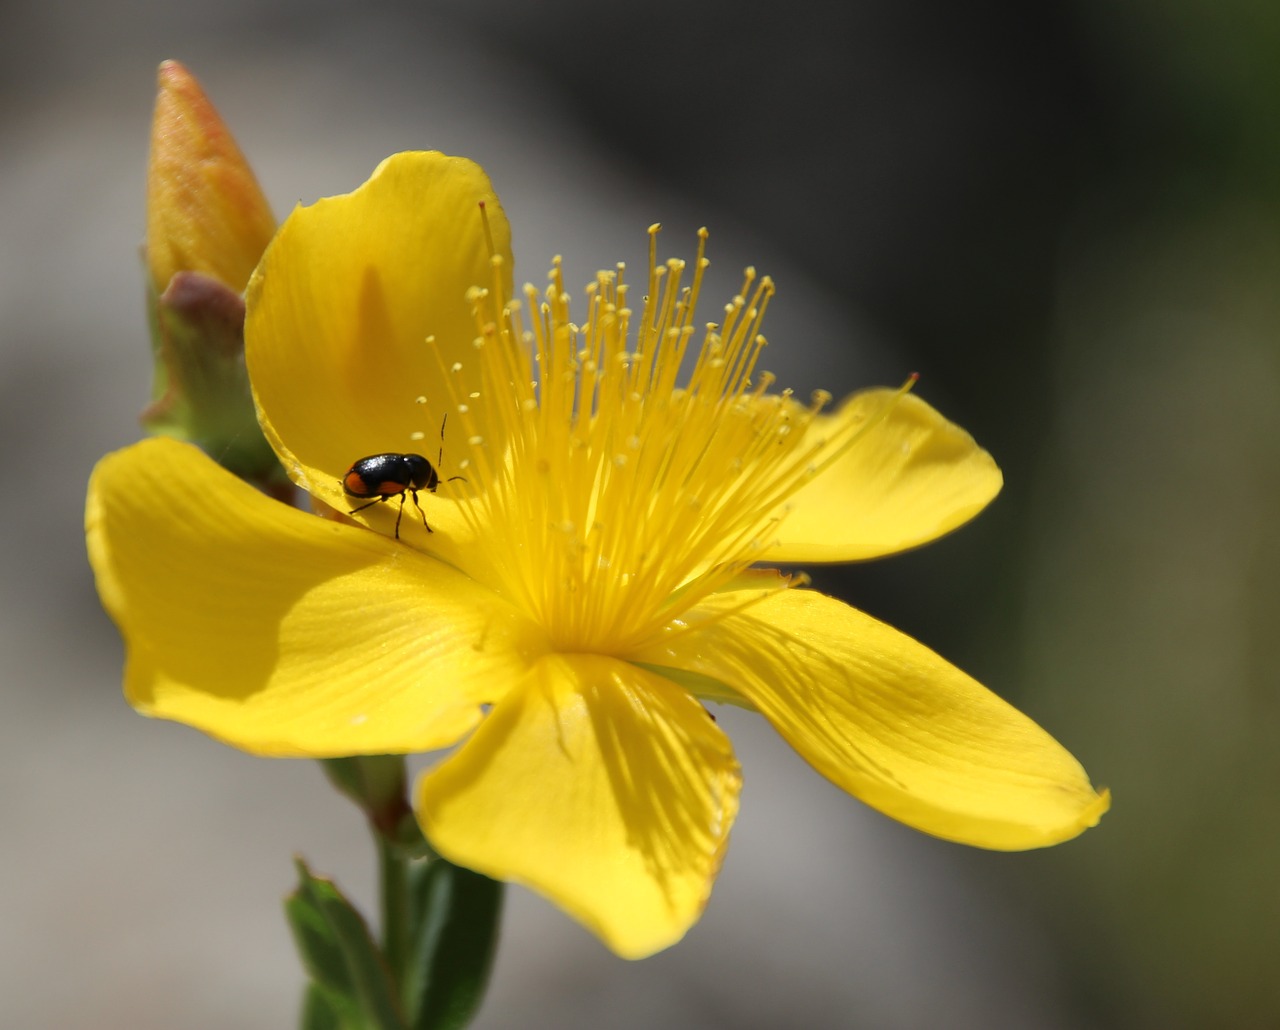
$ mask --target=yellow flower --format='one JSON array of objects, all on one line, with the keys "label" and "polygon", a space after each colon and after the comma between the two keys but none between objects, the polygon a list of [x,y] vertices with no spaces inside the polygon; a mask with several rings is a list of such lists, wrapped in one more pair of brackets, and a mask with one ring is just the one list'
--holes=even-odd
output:
[{"label": "yellow flower", "polygon": [[420,778],[414,804],[428,840],[451,861],[544,893],[627,957],[644,956],[678,941],[704,907],[737,810],[740,774],[730,745],[702,701],[727,701],[758,710],[824,776],[888,815],[939,837],[990,848],[1021,849],[1061,842],[1095,823],[1107,806],[1073,757],[1032,721],[915,641],[791,577],[751,568],[754,562],[842,561],[888,554],[937,538],[972,517],[999,491],[1000,471],[969,436],[904,389],[857,393],[832,414],[767,390],[772,378],[756,369],[770,281],[750,274],[716,327],[694,328],[704,261],[656,263],[633,292],[619,271],[599,274],[575,327],[556,263],[548,290],[511,299],[509,227],[484,172],[467,161],[417,152],[390,157],[358,191],[295,210],[273,242],[248,289],[247,357],[263,427],[295,482],[338,513],[360,505],[341,486],[347,469],[365,454],[419,452],[436,468],[439,492],[392,496],[350,518],[320,519],[264,499],[182,443],[153,439],[104,458],[89,487],[88,542],[103,599],[128,640],[127,697],[144,713],[183,721],[251,753],[318,757],[459,748]]},{"label": "yellow flower", "polygon": [[252,171],[232,135],[194,77],[178,61],[164,61],[159,68],[157,100],[153,119],[147,189],[147,263],[155,295],[163,294],[175,272],[186,271],[206,274],[238,293],[242,291],[275,230],[275,219]]}]

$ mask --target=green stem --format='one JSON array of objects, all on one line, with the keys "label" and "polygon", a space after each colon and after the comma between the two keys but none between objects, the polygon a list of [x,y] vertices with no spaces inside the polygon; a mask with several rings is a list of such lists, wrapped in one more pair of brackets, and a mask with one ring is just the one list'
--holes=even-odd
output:
[{"label": "green stem", "polygon": [[[497,943],[503,895],[503,884],[437,857],[423,837],[408,802],[405,764],[402,756],[359,756],[323,760],[324,770],[334,786],[362,809],[368,820],[378,854],[381,936],[380,949],[370,940],[365,923],[350,909],[361,930],[370,961],[355,969],[362,974],[375,969],[379,975],[358,980],[389,989],[404,1019],[367,1024],[371,1026],[410,1026],[417,1030],[463,1030],[482,1003]],[[314,913],[299,902],[294,922],[305,943],[317,937]],[[322,971],[335,953],[322,933],[305,958]],[[347,989],[354,976],[347,963],[328,979],[315,978],[322,987]],[[331,1021],[307,1026],[338,1026]],[[321,883],[307,873],[307,882]],[[351,942],[349,933],[338,943]]]},{"label": "green stem", "polygon": [[411,858],[402,841],[404,825],[413,818],[407,799],[407,780],[403,755],[385,755],[323,760],[325,771],[335,786],[359,805],[365,813],[374,837],[378,857],[383,954],[394,980],[398,983],[403,979],[411,948],[412,908],[409,896],[409,867]]},{"label": "green stem", "polygon": [[403,852],[381,833],[376,833],[375,838],[378,851],[382,940],[383,951],[395,982],[402,982],[410,949],[409,924],[410,915],[408,861]]}]

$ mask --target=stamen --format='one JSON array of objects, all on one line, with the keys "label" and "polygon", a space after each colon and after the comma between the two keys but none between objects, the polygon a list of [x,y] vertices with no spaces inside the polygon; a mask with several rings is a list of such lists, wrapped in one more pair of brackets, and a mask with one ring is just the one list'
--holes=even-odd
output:
[{"label": "stamen", "polygon": [[[749,595],[734,605],[701,614],[696,623],[688,623],[676,618],[669,620],[662,628],[662,642],[667,643],[696,630],[703,630],[732,616],[738,615],[768,598],[787,590],[803,588],[811,583],[811,579],[807,573],[798,572],[787,575],[779,574],[773,585],[740,591]],[[688,610],[689,605],[684,603],[681,610]],[[732,585],[729,580],[720,585]]]},{"label": "stamen", "polygon": [[480,537],[509,597],[539,621],[560,647],[624,654],[711,594],[726,587],[771,546],[789,497],[885,414],[878,411],[861,425],[836,424],[826,436],[807,431],[832,398],[820,390],[803,406],[787,392],[770,394],[777,378],[756,368],[767,341],[760,328],[775,285],[746,268],[740,293],[726,308],[722,324],[706,323],[686,387],[676,383],[695,334],[696,313],[707,268],[707,230],[700,228],[694,264],[657,258],[658,223],[650,227],[647,288],[638,316],[629,305],[625,264],[597,274],[585,291],[585,320],[574,324],[560,257],[553,258],[544,290],[525,285],[518,299],[503,297],[505,270],[482,212],[492,272],[489,287],[470,290],[475,329],[474,366],[465,374],[461,361],[443,369],[451,430],[458,419],[456,467],[468,471],[452,495],[469,528]]},{"label": "stamen", "polygon": [[478,204],[483,233],[486,243],[487,251],[491,258],[498,255],[493,238],[485,201],[481,200]]}]

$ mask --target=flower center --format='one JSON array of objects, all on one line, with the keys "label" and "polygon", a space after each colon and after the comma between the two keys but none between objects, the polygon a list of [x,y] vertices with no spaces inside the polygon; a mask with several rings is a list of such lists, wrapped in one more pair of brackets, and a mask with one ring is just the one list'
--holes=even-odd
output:
[{"label": "flower center", "polygon": [[[690,283],[682,260],[656,261],[657,226],[651,227],[648,281],[640,317],[629,306],[623,266],[599,274],[587,290],[586,324],[573,323],[558,257],[543,294],[527,285],[523,303],[502,297],[497,256],[493,288],[472,290],[483,387],[474,394],[453,390],[450,426],[456,413],[465,428],[469,451],[457,464],[466,481],[454,493],[501,580],[497,587],[540,622],[560,650],[624,655],[713,591],[724,587],[771,544],[787,499],[829,459],[832,441],[804,432],[830,396],[819,392],[808,407],[783,394],[766,394],[774,376],[755,370],[765,340],[759,330],[774,284],[748,268],[741,292],[725,307],[723,323],[706,325],[695,350],[695,311],[707,262],[703,229]],[[688,358],[693,366],[683,387],[676,380]],[[461,364],[454,364],[450,381],[460,383]]]}]

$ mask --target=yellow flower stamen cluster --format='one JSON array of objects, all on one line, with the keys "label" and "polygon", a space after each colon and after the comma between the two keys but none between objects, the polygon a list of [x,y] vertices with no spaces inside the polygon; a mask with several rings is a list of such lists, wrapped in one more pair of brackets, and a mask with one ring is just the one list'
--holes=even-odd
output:
[{"label": "yellow flower stamen cluster", "polygon": [[[747,268],[741,292],[726,306],[723,323],[706,325],[686,386],[676,384],[696,332],[694,318],[707,262],[702,229],[691,284],[684,285],[685,262],[656,260],[658,225],[650,228],[648,286],[639,320],[629,305],[623,265],[598,275],[589,288],[587,324],[573,324],[558,257],[543,295],[527,285],[524,303],[502,297],[500,258],[494,257],[494,286],[471,291],[483,388],[468,395],[452,390],[450,418],[461,419],[469,450],[455,465],[467,481],[450,492],[485,543],[510,598],[531,613],[561,650],[619,654],[649,638],[685,610],[732,580],[771,544],[785,501],[847,442],[818,439],[804,431],[830,398],[819,392],[808,407],[767,391],[775,377],[755,369],[766,340],[759,330],[774,284]],[[499,426],[505,447],[477,436],[473,409],[487,398],[503,398],[489,424]],[[457,362],[450,382],[461,382],[463,367]]]}]

